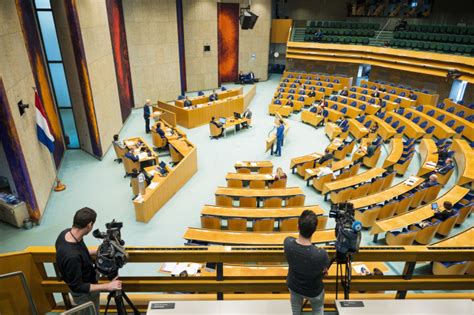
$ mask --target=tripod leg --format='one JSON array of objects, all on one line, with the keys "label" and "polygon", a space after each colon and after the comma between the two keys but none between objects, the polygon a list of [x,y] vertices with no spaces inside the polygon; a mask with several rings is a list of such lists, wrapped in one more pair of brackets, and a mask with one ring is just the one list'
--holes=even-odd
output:
[{"label": "tripod leg", "polygon": [[128,304],[133,310],[134,311],[134,315],[140,315],[140,313],[138,309],[137,308],[126,294],[123,290],[122,293],[122,295],[125,300]]},{"label": "tripod leg", "polygon": [[107,297],[107,301],[105,309],[104,315],[107,315],[108,311],[108,310],[112,296],[112,292],[109,292],[108,296]]}]

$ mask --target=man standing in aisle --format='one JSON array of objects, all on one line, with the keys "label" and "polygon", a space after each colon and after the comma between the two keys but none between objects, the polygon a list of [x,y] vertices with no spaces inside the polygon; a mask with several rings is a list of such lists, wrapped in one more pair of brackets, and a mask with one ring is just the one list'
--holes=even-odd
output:
[{"label": "man standing in aisle", "polygon": [[298,222],[298,226],[299,234],[298,238],[288,237],[284,240],[284,252],[289,265],[287,280],[287,285],[290,291],[292,315],[298,315],[302,314],[303,299],[306,298],[311,304],[313,315],[324,315],[324,291],[323,278],[327,273],[327,269],[330,263],[329,257],[326,251],[313,245],[311,240],[312,236],[316,229],[318,220],[316,214],[310,210],[304,210],[300,216]]},{"label": "man standing in aisle", "polygon": [[276,137],[277,147],[275,153],[276,156],[281,156],[281,147],[283,146],[284,134],[284,130],[285,128],[283,120],[280,119],[279,121],[279,125],[277,128]]},{"label": "man standing in aisle", "polygon": [[98,284],[98,275],[92,257],[96,255],[97,250],[89,250],[84,243],[83,237],[90,233],[96,220],[97,215],[95,211],[86,207],[77,211],[73,220],[73,226],[61,232],[57,239],[55,244],[56,250],[56,260],[58,268],[60,272],[61,279],[66,282],[70,289],[74,302],[78,305],[86,303],[90,301],[94,303],[97,314],[99,314],[100,304],[99,296],[101,291],[112,291],[121,290],[122,286],[122,282],[116,278],[108,283]]},{"label": "man standing in aisle", "polygon": [[144,113],[143,113],[145,121],[145,129],[147,134],[150,133],[150,125],[151,107],[151,103],[150,99],[147,99],[145,104],[144,107]]}]

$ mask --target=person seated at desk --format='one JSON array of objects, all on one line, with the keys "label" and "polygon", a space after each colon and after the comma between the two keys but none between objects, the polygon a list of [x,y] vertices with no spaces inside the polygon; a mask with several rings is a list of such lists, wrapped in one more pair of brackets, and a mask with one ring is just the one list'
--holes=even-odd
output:
[{"label": "person seated at desk", "polygon": [[325,150],[325,154],[317,160],[316,159],[316,163],[321,164],[322,164],[327,161],[332,160],[334,156],[333,155],[327,148]]},{"label": "person seated at desk", "polygon": [[438,164],[443,166],[445,165],[447,160],[453,153],[453,151],[450,151],[447,147],[442,147],[438,152],[434,152],[438,154]]},{"label": "person seated at desk", "polygon": [[317,42],[321,42],[323,37],[323,31],[322,33],[321,29],[317,28],[319,29],[315,32],[314,37],[314,41]]},{"label": "person seated at desk", "polygon": [[307,95],[309,97],[315,97],[316,95],[316,94],[315,90],[310,90]]},{"label": "person seated at desk", "polygon": [[380,97],[380,94],[378,88],[374,89],[376,90],[370,95],[373,97],[378,97],[376,98]]},{"label": "person seated at desk", "polygon": [[348,96],[349,92],[348,94],[348,90],[347,87],[345,87],[340,91],[339,95],[344,96]]},{"label": "person seated at desk", "polygon": [[294,105],[293,100],[289,98],[287,100],[286,106],[288,106],[293,107]]},{"label": "person seated at desk", "polygon": [[417,95],[411,91],[410,92],[410,93],[408,97],[408,98],[412,100],[416,100],[417,99]]},{"label": "person seated at desk", "polygon": [[419,185],[419,189],[427,188],[435,186],[439,184],[437,175],[433,174],[431,175],[430,175],[428,180],[424,182]]},{"label": "person seated at desk", "polygon": [[332,179],[336,179],[334,172],[331,167],[332,167],[332,163],[329,163],[327,166],[319,167],[319,170],[316,176],[317,176],[317,179],[319,179],[327,175],[332,174]]},{"label": "person seated at desk", "polygon": [[284,96],[282,94],[280,91],[275,98],[280,99]]},{"label": "person seated at desk", "polygon": [[274,102],[274,104],[279,105],[283,104],[281,102],[282,96],[280,93],[277,97],[277,98]]},{"label": "person seated at desk", "polygon": [[215,91],[214,89],[211,95],[210,93],[209,100],[210,101],[212,101],[210,102],[218,100],[218,96],[216,92]]},{"label": "person seated at desk", "polygon": [[212,124],[216,126],[218,129],[219,127],[221,131],[219,135],[217,136],[218,138],[223,136],[224,131],[223,124],[220,124],[222,123],[216,121],[214,115],[211,119],[210,124]]},{"label": "person seated at desk", "polygon": [[276,171],[276,175],[275,173],[274,178],[275,181],[278,180],[286,179],[287,177],[286,173],[285,173],[281,167],[278,167]]},{"label": "person seated at desk", "polygon": [[443,206],[445,210],[441,211],[437,208],[433,211],[435,211],[435,213],[433,217],[434,218],[441,221],[445,221],[446,220],[452,216],[456,214],[456,212],[453,208],[452,202],[446,201],[443,204]]},{"label": "person seated at desk", "polygon": [[[248,121],[251,121],[252,117],[252,113],[248,107],[244,112],[243,112],[241,117],[244,118],[248,119]],[[249,128],[249,125],[247,121],[245,121],[241,123],[242,128]]]},{"label": "person seated at desk", "polygon": [[379,91],[382,92],[386,92],[386,88],[382,86],[382,87],[379,88]]},{"label": "person seated at desk", "polygon": [[372,133],[377,133],[377,132],[379,128],[379,126],[377,122],[374,122],[369,129],[369,132]]},{"label": "person seated at desk", "polygon": [[245,77],[243,71],[240,71],[239,74],[239,80],[240,84],[244,85],[244,79]]},{"label": "person seated at desk", "polygon": [[190,107],[192,106],[192,102],[189,98],[187,95],[183,103],[184,107]]},{"label": "person seated at desk", "polygon": [[124,157],[129,159],[133,161],[134,162],[138,162],[139,160],[139,156],[134,153],[133,151],[128,151],[130,152],[125,153]]},{"label": "person seated at desk", "polygon": [[312,106],[309,111],[312,113],[318,113],[318,111],[320,108],[316,106]]},{"label": "person seated at desk", "polygon": [[447,158],[445,162],[444,166],[439,167],[433,172],[438,173],[442,175],[445,175],[455,167],[454,165],[454,161],[450,158]]},{"label": "person seated at desk", "polygon": [[405,18],[404,18],[399,21],[399,22],[396,26],[394,30],[395,32],[398,31],[405,30],[408,24],[408,23]]},{"label": "person seated at desk", "polygon": [[125,149],[126,147],[124,143],[124,142],[119,140],[119,136],[120,135],[117,134],[113,135],[113,145],[119,147],[121,149]]},{"label": "person seated at desk", "polygon": [[165,133],[161,128],[161,124],[159,121],[156,125],[155,132],[159,134],[162,139],[166,137],[165,134]]}]

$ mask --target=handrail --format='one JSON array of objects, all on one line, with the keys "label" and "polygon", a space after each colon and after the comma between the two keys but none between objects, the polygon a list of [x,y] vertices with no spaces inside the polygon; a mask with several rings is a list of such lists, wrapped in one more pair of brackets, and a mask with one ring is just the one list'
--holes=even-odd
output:
[{"label": "handrail", "polygon": [[[191,277],[133,276],[120,276],[124,289],[129,292],[145,293],[160,292],[201,292],[214,293],[215,299],[223,299],[225,294],[232,295],[233,292],[244,292],[239,299],[253,298],[249,294],[271,292],[280,292],[287,293],[286,277],[269,275],[255,276],[226,276],[223,263],[274,262],[286,262],[282,246],[179,246],[177,247],[126,247],[129,257],[129,263],[190,262],[216,262],[216,272],[210,276]],[[408,290],[469,290],[474,284],[474,276],[462,276],[412,275],[417,262],[436,261],[474,261],[474,247],[465,246],[460,248],[420,246],[390,246],[376,247],[361,247],[359,252],[353,256],[353,261],[376,261],[389,262],[393,261],[406,262],[402,275],[377,277],[353,276],[351,287],[352,291],[375,291],[392,290],[397,291],[396,298],[405,298]],[[29,280],[35,288],[34,297],[40,310],[63,309],[60,305],[54,304],[53,293],[68,293],[69,287],[57,277],[49,277],[44,270],[45,264],[55,263],[55,248],[51,247],[28,247],[23,253],[0,255],[0,268],[28,268]],[[327,293],[336,290],[336,276],[328,276],[324,280]],[[335,255],[335,247],[325,247],[331,257]],[[14,259],[23,259],[23,264],[16,264]],[[446,298],[455,298],[453,294],[446,293]],[[387,293],[386,298],[393,298],[393,293]],[[287,298],[287,295],[278,295],[277,298]],[[36,268],[30,269],[31,264]]]},{"label": "handrail", "polygon": [[378,33],[376,38],[375,39],[375,40],[379,40],[378,39],[382,31],[384,31],[387,26],[391,21],[391,18],[388,18],[387,21],[380,31]]}]

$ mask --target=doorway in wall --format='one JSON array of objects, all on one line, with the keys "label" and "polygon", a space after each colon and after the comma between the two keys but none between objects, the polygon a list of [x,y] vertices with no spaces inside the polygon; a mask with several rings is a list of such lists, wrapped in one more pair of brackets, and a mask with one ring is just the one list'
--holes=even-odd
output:
[{"label": "doorway in wall", "polygon": [[4,193],[17,195],[16,191],[15,186],[11,172],[5,153],[2,142],[0,140],[0,194]]},{"label": "doorway in wall", "polygon": [[80,149],[80,140],[77,133],[76,122],[72,106],[67,79],[66,78],[62,56],[57,34],[53,13],[51,7],[50,0],[34,0],[39,31],[43,44],[44,54],[49,72],[49,77],[53,87],[53,92],[60,118],[66,144],[68,149]]}]

